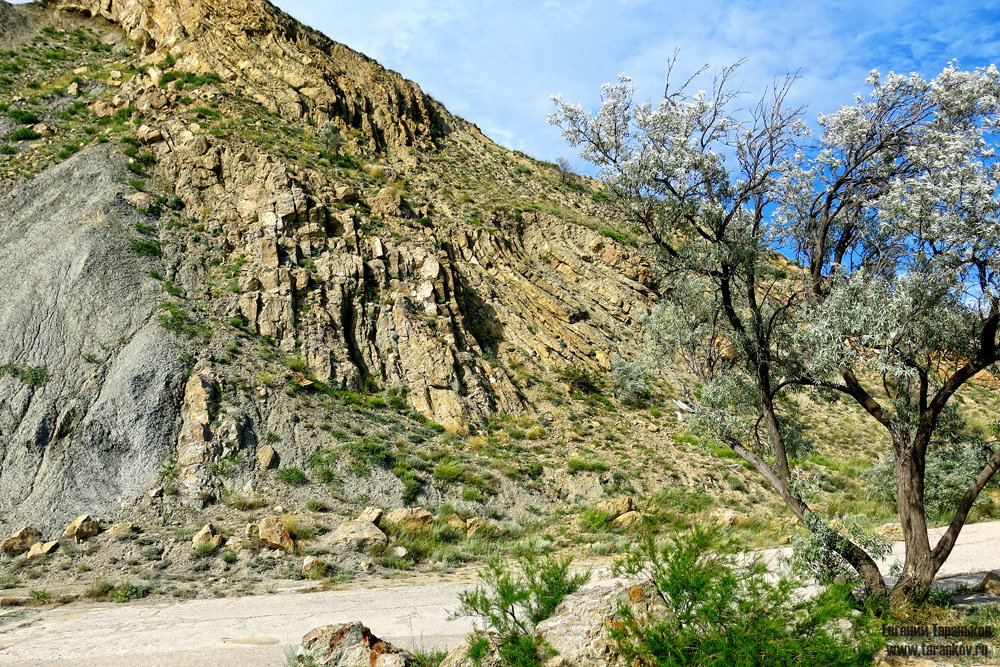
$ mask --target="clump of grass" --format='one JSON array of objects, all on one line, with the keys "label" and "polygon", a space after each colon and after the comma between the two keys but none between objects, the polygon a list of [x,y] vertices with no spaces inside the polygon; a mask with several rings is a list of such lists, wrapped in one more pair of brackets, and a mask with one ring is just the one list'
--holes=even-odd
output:
[{"label": "clump of grass", "polygon": [[296,467],[286,467],[278,470],[276,475],[279,480],[291,485],[303,485],[308,481],[304,472],[300,469]]},{"label": "clump of grass", "polygon": [[605,463],[599,460],[593,459],[586,459],[575,457],[569,459],[567,462],[568,471],[572,474],[576,474],[580,472],[604,472],[609,470],[609,466]]},{"label": "clump of grass", "polygon": [[139,256],[154,257],[162,257],[163,253],[160,243],[154,240],[134,238],[130,240],[130,250]]}]

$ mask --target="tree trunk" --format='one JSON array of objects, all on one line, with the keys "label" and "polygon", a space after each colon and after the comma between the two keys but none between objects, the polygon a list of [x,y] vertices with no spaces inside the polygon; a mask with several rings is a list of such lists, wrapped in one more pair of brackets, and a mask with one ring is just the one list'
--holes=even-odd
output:
[{"label": "tree trunk", "polygon": [[933,557],[928,535],[924,504],[924,472],[922,463],[914,454],[914,448],[907,442],[894,442],[898,511],[905,544],[905,557],[902,574],[889,596],[895,602],[909,601],[920,602],[925,598],[940,566]]}]

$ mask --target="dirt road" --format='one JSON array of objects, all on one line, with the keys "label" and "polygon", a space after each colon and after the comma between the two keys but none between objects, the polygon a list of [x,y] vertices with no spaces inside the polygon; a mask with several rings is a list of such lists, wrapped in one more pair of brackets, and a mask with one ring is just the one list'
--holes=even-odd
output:
[{"label": "dirt road", "polygon": [[[410,648],[440,648],[456,643],[472,628],[469,619],[448,620],[448,612],[456,608],[459,593],[473,584],[468,578],[453,582],[361,588],[315,593],[282,592],[270,595],[177,602],[162,600],[121,605],[76,603],[61,607],[26,610],[0,610],[0,665],[73,665],[77,667],[176,667],[283,665],[286,647],[297,645],[308,630],[324,624],[361,620],[380,637]],[[941,575],[950,577],[1000,568],[1000,521],[967,526]],[[952,582],[977,581],[982,577],[956,577]],[[606,572],[598,572],[598,580],[607,578]],[[901,543],[896,545],[896,554],[902,554]],[[941,532],[932,530],[932,539]]]}]

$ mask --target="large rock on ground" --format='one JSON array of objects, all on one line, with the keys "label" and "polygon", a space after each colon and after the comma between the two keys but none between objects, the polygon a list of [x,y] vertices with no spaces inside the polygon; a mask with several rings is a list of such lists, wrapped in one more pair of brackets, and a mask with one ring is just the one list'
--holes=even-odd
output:
[{"label": "large rock on ground", "polygon": [[994,571],[986,574],[982,581],[976,589],[978,591],[994,597],[1000,597],[1000,573]]},{"label": "large rock on ground", "polygon": [[286,529],[283,526],[279,517],[275,516],[269,516],[261,520],[258,524],[258,533],[260,541],[269,548],[279,550],[292,551],[294,547],[293,541]]},{"label": "large rock on ground", "polygon": [[77,542],[84,541],[96,535],[100,532],[100,523],[89,515],[80,515],[64,529],[64,537],[76,540]]},{"label": "large rock on ground", "polygon": [[208,523],[192,537],[192,548],[197,551],[201,549],[207,549],[213,551],[217,550],[222,545],[222,536],[215,533],[213,525]]},{"label": "large rock on ground", "polygon": [[334,546],[355,551],[367,551],[378,545],[388,544],[388,538],[373,522],[360,520],[347,521],[337,528],[325,541]]},{"label": "large rock on ground", "polygon": [[31,526],[25,526],[0,544],[0,550],[11,556],[16,556],[22,554],[41,538],[42,534],[38,530]]},{"label": "large rock on ground", "polygon": [[617,517],[634,510],[632,497],[621,497],[623,498],[612,499],[598,502],[594,505],[594,509],[613,518]]},{"label": "large rock on ground", "polygon": [[375,636],[369,629],[359,622],[322,626],[311,631],[304,636],[301,645],[296,654],[296,665],[317,665],[341,667],[407,667],[412,663],[413,657],[410,653],[397,648]]},{"label": "large rock on ground", "polygon": [[58,547],[59,543],[58,541],[52,541],[46,543],[38,542],[32,545],[28,552],[27,557],[28,560],[34,560],[54,553]]}]

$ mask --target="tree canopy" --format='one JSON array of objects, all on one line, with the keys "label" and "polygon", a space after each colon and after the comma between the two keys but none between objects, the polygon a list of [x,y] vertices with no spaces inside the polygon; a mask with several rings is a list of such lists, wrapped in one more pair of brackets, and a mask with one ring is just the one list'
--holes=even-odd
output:
[{"label": "tree canopy", "polygon": [[[779,79],[752,102],[734,83],[738,63],[717,72],[707,90],[692,90],[696,76],[675,88],[670,73],[663,101],[656,105],[636,102],[633,82],[625,76],[603,87],[601,108],[592,113],[556,98],[557,110],[550,118],[584,157],[599,167],[612,202],[650,238],[662,261],[664,298],[649,319],[651,336],[684,359],[701,382],[692,416],[755,468],[802,522],[817,530],[820,522],[798,487],[793,463],[809,442],[788,398],[804,391],[833,393],[855,402],[892,440],[897,505],[906,542],[906,561],[893,596],[921,598],[950,552],[976,498],[1000,466],[1000,451],[982,434],[977,444],[987,450],[952,509],[950,527],[935,545],[928,543],[924,485],[929,445],[946,431],[938,427],[952,412],[949,401],[965,383],[1000,360],[997,337],[1000,320],[1000,165],[995,152],[1000,106],[1000,74],[994,66],[967,72],[950,63],[936,78],[872,72],[867,81],[871,91],[833,114],[818,116],[815,133],[804,120],[805,109],[788,103],[796,76]],[[856,536],[835,533],[828,543],[861,577],[872,594],[887,594],[870,546]]]}]

